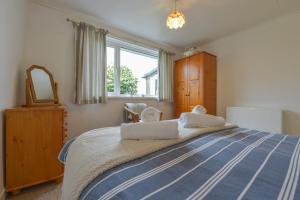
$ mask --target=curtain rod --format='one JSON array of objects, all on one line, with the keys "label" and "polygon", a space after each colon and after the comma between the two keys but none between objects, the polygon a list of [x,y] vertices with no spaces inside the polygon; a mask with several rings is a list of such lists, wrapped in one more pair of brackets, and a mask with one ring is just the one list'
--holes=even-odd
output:
[{"label": "curtain rod", "polygon": [[[76,23],[74,24],[79,25],[81,23],[76,21],[75,21],[68,18],[65,20],[68,22]],[[109,32],[109,31],[104,29],[105,33],[108,34]]]},{"label": "curtain rod", "polygon": [[78,22],[77,22],[68,18],[67,17],[66,21],[71,22],[78,24],[80,23]]},{"label": "curtain rod", "polygon": [[[132,43],[136,44],[140,45],[138,44],[142,44],[144,45],[141,45],[145,47],[146,46],[142,43],[135,41],[131,41],[133,40],[126,39],[127,41]],[[75,21],[68,18],[67,17],[66,21],[74,23],[78,25],[81,23],[76,21]],[[170,52],[166,50],[159,48],[154,48],[156,49],[165,51],[170,54],[174,56],[175,55],[177,54],[173,52]],[[122,39],[117,36],[115,36],[112,34],[113,37],[117,39]],[[105,30],[108,35],[109,31],[107,30]]]}]

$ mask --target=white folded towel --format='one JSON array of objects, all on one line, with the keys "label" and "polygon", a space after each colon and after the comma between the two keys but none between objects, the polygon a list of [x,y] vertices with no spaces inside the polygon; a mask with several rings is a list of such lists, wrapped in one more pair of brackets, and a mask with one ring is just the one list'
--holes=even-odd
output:
[{"label": "white folded towel", "polygon": [[206,114],[187,113],[181,113],[179,121],[180,127],[187,128],[193,128],[212,127],[220,127],[225,125],[225,121],[224,118]]},{"label": "white folded towel", "polygon": [[153,107],[149,107],[145,109],[144,109],[141,114],[141,121],[144,122],[156,122],[160,121],[160,114],[161,112],[157,109]]},{"label": "white folded towel", "polygon": [[202,114],[206,114],[207,112],[206,108],[205,107],[201,105],[198,105],[194,107],[192,111],[192,113]]},{"label": "white folded towel", "polygon": [[153,122],[145,123],[141,122],[137,123],[122,124],[120,128],[121,138],[124,139],[155,139],[153,140],[160,139],[174,139],[178,137],[179,135],[178,126],[178,122],[173,120],[165,120],[167,121]]}]

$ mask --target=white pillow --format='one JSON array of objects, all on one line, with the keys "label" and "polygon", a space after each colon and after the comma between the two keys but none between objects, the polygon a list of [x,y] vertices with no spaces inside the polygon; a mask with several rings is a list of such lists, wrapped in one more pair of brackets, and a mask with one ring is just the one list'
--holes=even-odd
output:
[{"label": "white pillow", "polygon": [[225,125],[225,121],[224,118],[206,114],[188,113],[183,113],[180,115],[179,122],[180,126],[184,128],[195,128],[214,127],[221,127]]},{"label": "white pillow", "polygon": [[206,114],[207,112],[206,108],[201,105],[198,105],[193,108],[192,113],[202,114]]}]

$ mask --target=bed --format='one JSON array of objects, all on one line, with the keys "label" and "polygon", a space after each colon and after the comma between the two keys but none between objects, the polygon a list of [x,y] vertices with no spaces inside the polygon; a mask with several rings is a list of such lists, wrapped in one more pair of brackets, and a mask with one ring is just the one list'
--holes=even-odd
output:
[{"label": "bed", "polygon": [[120,141],[119,127],[115,127],[93,130],[83,134],[77,138],[68,142],[62,150],[59,158],[65,165],[65,173],[62,190],[62,200],[71,200],[76,199],[87,200],[124,199],[170,199],[174,200],[179,199],[256,199],[300,199],[299,171],[300,172],[299,154],[300,148],[299,137],[276,134],[241,128],[228,124],[224,127],[220,128],[186,129],[180,129],[180,138],[172,140],[142,140],[138,141],[132,140]]}]

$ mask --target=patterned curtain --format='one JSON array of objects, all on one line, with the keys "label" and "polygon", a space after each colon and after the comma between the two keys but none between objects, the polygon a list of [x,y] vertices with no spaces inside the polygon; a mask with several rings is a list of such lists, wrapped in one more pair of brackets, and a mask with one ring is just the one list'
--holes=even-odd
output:
[{"label": "patterned curtain", "polygon": [[75,75],[76,80],[75,85],[75,104],[89,104],[106,103],[106,41],[106,36],[107,32],[102,29],[98,29],[88,24],[82,22],[80,23],[73,23],[74,30],[75,36],[75,63],[76,71]]},{"label": "patterned curtain", "polygon": [[173,73],[174,65],[173,58],[172,54],[162,50],[160,50],[159,55],[159,97],[158,95],[159,101],[172,102],[173,102]]}]

